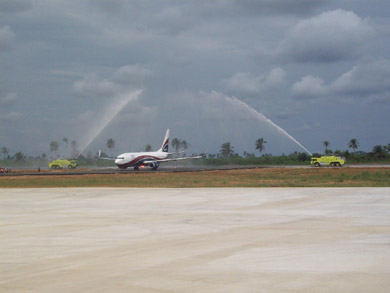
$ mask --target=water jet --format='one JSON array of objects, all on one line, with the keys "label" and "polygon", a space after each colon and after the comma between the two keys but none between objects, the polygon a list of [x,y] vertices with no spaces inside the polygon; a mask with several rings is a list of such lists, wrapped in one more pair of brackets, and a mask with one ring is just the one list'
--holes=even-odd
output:
[{"label": "water jet", "polygon": [[244,102],[240,100],[235,97],[231,97],[225,96],[226,101],[234,105],[235,106],[237,106],[246,111],[254,118],[261,122],[264,122],[276,129],[280,133],[286,136],[292,141],[305,151],[305,152],[311,156],[313,154],[291,135],[286,131],[278,125],[261,113],[257,111],[253,108]]},{"label": "water jet", "polygon": [[78,158],[94,140],[121,111],[129,102],[137,99],[142,92],[142,90],[137,90],[133,92],[129,92],[118,95],[114,98],[112,103],[106,108],[100,116],[96,124],[87,132],[82,141],[80,145],[80,151],[77,156]]}]

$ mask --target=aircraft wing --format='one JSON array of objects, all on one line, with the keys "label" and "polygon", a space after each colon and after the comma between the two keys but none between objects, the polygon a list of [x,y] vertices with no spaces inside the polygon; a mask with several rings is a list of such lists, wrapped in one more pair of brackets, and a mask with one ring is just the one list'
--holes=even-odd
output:
[{"label": "aircraft wing", "polygon": [[109,160],[113,161],[117,160],[115,158],[101,157],[98,158],[104,160]]},{"label": "aircraft wing", "polygon": [[101,157],[101,150],[99,150],[98,157],[99,159],[108,160],[115,161],[115,158]]},{"label": "aircraft wing", "polygon": [[187,157],[173,158],[158,160],[159,161],[155,160],[144,161],[145,164],[150,163],[157,162],[155,161],[160,162],[165,162],[176,161],[192,159],[199,159],[204,157],[202,156],[195,156],[193,157]]},{"label": "aircraft wing", "polygon": [[176,155],[184,153],[186,151],[178,151],[180,152],[176,152],[166,153],[169,155]]}]

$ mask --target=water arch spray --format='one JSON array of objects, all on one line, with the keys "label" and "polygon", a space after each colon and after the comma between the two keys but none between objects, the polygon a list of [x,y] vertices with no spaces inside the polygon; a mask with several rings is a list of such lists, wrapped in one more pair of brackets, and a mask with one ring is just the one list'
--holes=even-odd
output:
[{"label": "water arch spray", "polygon": [[112,103],[108,106],[100,116],[98,121],[94,125],[84,136],[80,144],[80,151],[77,157],[86,150],[86,149],[94,140],[106,127],[120,112],[129,102],[137,99],[142,92],[142,90],[138,90],[133,92],[128,92],[124,94],[119,95],[113,99]]},{"label": "water arch spray", "polygon": [[269,119],[261,113],[260,113],[250,106],[244,102],[234,97],[229,97],[225,96],[226,101],[234,105],[235,106],[240,108],[247,112],[255,119],[256,119],[261,122],[264,122],[276,129],[278,132],[286,136],[292,141],[305,151],[305,152],[311,156],[313,154],[298,141],[286,131],[271,120]]}]

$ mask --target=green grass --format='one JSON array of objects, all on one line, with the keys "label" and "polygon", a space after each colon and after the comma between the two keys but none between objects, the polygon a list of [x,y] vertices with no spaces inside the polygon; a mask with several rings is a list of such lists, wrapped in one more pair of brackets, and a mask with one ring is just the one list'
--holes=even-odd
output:
[{"label": "green grass", "polygon": [[0,188],[4,188],[73,187],[154,187],[180,188],[201,187],[390,187],[390,168],[368,168],[364,169],[360,168],[281,168],[266,168],[262,169],[244,169],[236,170],[168,173],[162,172],[114,174],[108,175],[80,175],[48,176],[0,176]]}]

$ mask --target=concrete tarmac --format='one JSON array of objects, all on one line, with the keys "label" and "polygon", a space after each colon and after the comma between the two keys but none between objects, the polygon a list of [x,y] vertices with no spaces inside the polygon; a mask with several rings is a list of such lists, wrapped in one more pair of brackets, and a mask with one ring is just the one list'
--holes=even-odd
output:
[{"label": "concrete tarmac", "polygon": [[0,292],[344,292],[389,292],[390,284],[390,188],[270,188],[188,189],[66,188],[62,189],[0,189]]}]

